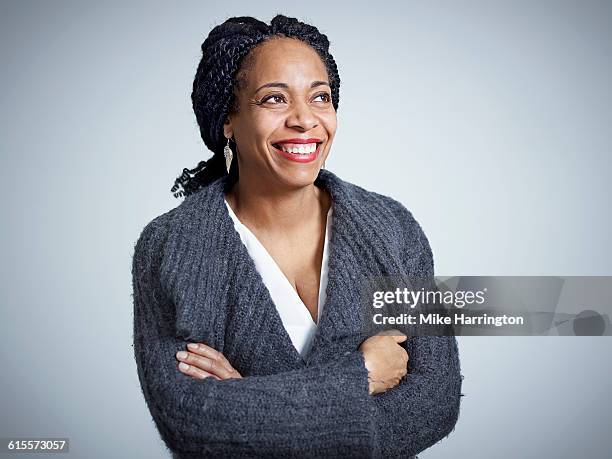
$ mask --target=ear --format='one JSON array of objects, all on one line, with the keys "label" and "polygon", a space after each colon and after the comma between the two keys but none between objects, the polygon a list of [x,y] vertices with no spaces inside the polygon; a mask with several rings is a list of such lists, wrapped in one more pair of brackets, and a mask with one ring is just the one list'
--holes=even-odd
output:
[{"label": "ear", "polygon": [[228,116],[225,121],[223,127],[225,139],[234,137],[233,136],[233,128],[231,118]]}]

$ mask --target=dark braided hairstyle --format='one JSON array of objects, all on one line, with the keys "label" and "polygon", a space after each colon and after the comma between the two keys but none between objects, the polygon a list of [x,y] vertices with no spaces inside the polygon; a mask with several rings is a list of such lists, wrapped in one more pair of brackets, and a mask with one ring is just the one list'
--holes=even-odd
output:
[{"label": "dark braided hairstyle", "polygon": [[[191,194],[215,180],[227,174],[223,152],[227,140],[224,135],[223,126],[228,114],[238,112],[238,103],[234,92],[246,86],[246,75],[253,61],[252,50],[262,42],[279,37],[296,38],[309,45],[318,53],[326,67],[332,95],[332,105],[337,112],[339,101],[340,78],[334,58],[329,52],[329,39],[313,26],[283,15],[276,15],[269,25],[252,17],[233,17],[213,28],[201,46],[202,56],[193,82],[192,103],[202,139],[207,147],[213,152],[213,156],[206,161],[200,161],[194,169],[184,168],[182,174],[176,179],[171,191],[176,198]],[[231,184],[238,180],[238,162],[233,160],[229,173]]]}]

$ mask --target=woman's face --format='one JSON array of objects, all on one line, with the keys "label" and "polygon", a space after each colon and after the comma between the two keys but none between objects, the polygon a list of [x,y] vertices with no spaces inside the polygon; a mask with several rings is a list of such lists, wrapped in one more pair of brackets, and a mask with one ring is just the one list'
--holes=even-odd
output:
[{"label": "woman's face", "polygon": [[255,49],[252,64],[247,70],[245,85],[237,92],[238,114],[230,114],[224,127],[226,138],[234,134],[239,158],[240,179],[244,178],[251,183],[256,180],[292,187],[298,187],[313,184],[329,152],[336,130],[337,121],[332,102],[328,76],[324,63],[314,50],[299,40],[284,37],[264,42]]}]

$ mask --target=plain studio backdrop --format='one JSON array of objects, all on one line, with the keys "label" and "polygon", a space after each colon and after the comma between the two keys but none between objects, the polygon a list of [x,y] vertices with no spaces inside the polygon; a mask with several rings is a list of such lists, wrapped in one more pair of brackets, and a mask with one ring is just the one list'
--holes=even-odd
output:
[{"label": "plain studio backdrop", "polygon": [[[413,212],[431,242],[437,276],[484,275],[612,275],[610,252],[611,90],[612,5],[606,1],[334,2],[158,2],[14,1],[0,5],[2,233],[0,372],[1,437],[24,436],[70,437],[71,457],[168,457],[141,395],[132,349],[131,256],[140,231],[152,218],[180,204],[169,191],[176,176],[212,154],[202,145],[189,96],[202,42],[211,28],[231,16],[253,15],[268,22],[277,12],[311,22],[329,36],[342,81],[337,134],[326,167],[344,179],[399,200]],[[424,458],[605,457],[612,451],[610,386],[612,342],[609,337],[459,337],[461,368],[464,378],[460,419],[453,434],[419,456]]]}]

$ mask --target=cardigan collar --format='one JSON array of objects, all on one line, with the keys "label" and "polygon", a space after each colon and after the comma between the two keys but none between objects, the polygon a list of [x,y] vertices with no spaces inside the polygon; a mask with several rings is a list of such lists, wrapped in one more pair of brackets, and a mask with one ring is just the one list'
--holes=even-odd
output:
[{"label": "cardigan collar", "polygon": [[[160,277],[163,285],[176,307],[176,334],[189,341],[204,342],[228,355],[234,353],[237,360],[247,351],[241,347],[241,335],[250,333],[249,322],[266,321],[258,333],[271,333],[258,345],[267,346],[286,369],[294,369],[325,360],[331,353],[356,349],[362,340],[359,290],[360,276],[402,273],[401,244],[391,210],[375,194],[341,179],[329,170],[321,169],[315,181],[315,185],[328,190],[332,198],[333,214],[329,252],[327,294],[322,313],[311,347],[303,358],[294,347],[268,291],[254,263],[235,228],[224,202],[224,195],[228,188],[227,176],[223,176],[185,199],[173,214],[173,222],[165,245]],[[246,359],[242,364],[243,368],[249,365]]]}]

